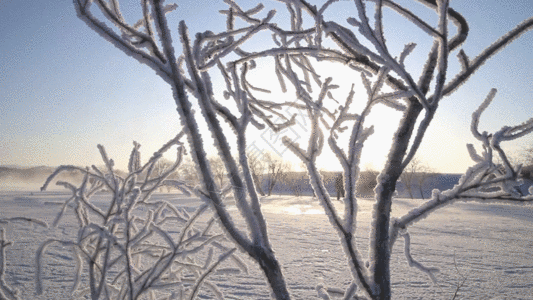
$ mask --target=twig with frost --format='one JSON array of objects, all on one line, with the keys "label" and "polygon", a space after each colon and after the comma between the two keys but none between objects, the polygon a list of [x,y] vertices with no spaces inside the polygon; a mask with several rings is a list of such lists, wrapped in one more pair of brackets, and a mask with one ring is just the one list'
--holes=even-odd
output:
[{"label": "twig with frost", "polygon": [[[373,87],[363,74],[362,75],[368,95],[368,102],[361,116],[347,113],[353,97],[353,89],[348,97],[344,107],[340,107],[340,113],[333,123],[328,141],[332,149],[343,166],[346,190],[345,205],[345,216],[343,221],[335,209],[321,179],[315,164],[316,158],[321,151],[323,135],[319,125],[319,120],[324,91],[328,89],[331,79],[326,80],[316,102],[305,101],[308,107],[308,114],[311,121],[311,130],[307,152],[286,138],[283,139],[284,144],[300,158],[307,168],[311,184],[317,197],[321,202],[332,225],[339,234],[345,252],[349,260],[350,269],[355,280],[362,286],[362,290],[369,295],[373,293],[367,273],[359,253],[354,244],[355,218],[357,211],[357,206],[355,196],[355,184],[358,174],[358,165],[363,143],[372,132],[372,128],[363,128],[365,118],[370,112],[371,107],[376,104],[378,95],[387,72],[383,71],[379,76]],[[351,151],[347,154],[337,145],[336,137],[343,123],[350,120],[355,120],[349,142]],[[298,82],[296,73],[292,73],[293,83]],[[318,290],[319,294],[326,295],[328,293],[322,293]]]},{"label": "twig with frost", "polygon": [[459,293],[459,291],[465,284],[468,278],[468,277],[460,272],[457,265],[455,252],[454,254],[454,266],[457,273],[460,277],[460,281],[461,282],[457,283],[456,288],[452,297],[451,300],[455,300],[457,297]]},{"label": "twig with frost", "polygon": [[24,217],[13,217],[11,218],[4,218],[0,219],[0,224],[5,224],[13,222],[27,222],[31,224],[35,224],[47,228],[48,226],[46,223],[40,220],[32,218]]},{"label": "twig with frost", "polygon": [[[71,241],[67,240],[51,239],[44,242],[36,253],[36,282],[37,294],[42,294],[43,290],[42,271],[45,266],[43,260],[49,245],[56,243],[72,247],[76,265],[74,277],[73,293],[79,296],[89,294],[92,299],[106,298],[121,299],[137,299],[143,295],[148,295],[152,298],[162,299],[174,293],[171,287],[183,284],[183,278],[191,275],[195,278],[201,278],[195,286],[188,287],[181,290],[190,294],[197,294],[202,284],[221,295],[214,284],[205,281],[205,277],[209,274],[226,258],[231,257],[240,262],[232,251],[215,263],[206,274],[198,275],[202,252],[207,250],[212,253],[214,249],[226,249],[221,243],[223,239],[222,235],[207,232],[214,222],[208,222],[205,228],[198,226],[200,216],[205,214],[207,205],[203,205],[191,216],[184,209],[162,200],[152,202],[149,197],[161,186],[169,183],[166,178],[178,168],[183,154],[179,140],[184,134],[180,133],[152,156],[144,166],[140,160],[140,144],[135,142],[129,161],[129,173],[123,178],[118,176],[103,146],[99,146],[102,157],[107,166],[107,172],[94,173],[89,169],[84,170],[84,179],[79,187],[67,182],[56,183],[71,191],[73,195],[61,209],[54,221],[54,226],[58,226],[67,209],[72,209],[78,220],[78,237]],[[177,159],[175,163],[162,172],[152,173],[153,167],[161,157],[172,145],[178,145]],[[110,186],[110,200],[103,210],[90,199],[105,186]],[[186,190],[191,189],[181,181],[175,179],[170,183]],[[88,268],[88,282],[82,282],[82,273]],[[55,172],[45,183],[49,183],[58,172]],[[177,225],[180,231],[173,233]],[[164,288],[171,288],[167,293]]]},{"label": "twig with frost", "polygon": [[12,242],[9,242],[6,238],[4,229],[0,229],[0,298],[5,299],[12,300],[16,300],[20,299],[18,296],[18,290],[14,289],[7,284],[5,280],[6,260],[6,248],[12,245]]},{"label": "twig with frost", "polygon": [[439,272],[439,269],[430,267],[426,267],[411,256],[411,252],[410,233],[405,230],[399,233],[404,237],[404,253],[410,267],[414,267],[425,273],[430,277],[434,284],[438,281],[437,280],[433,274]]},{"label": "twig with frost", "polygon": [[[1,228],[0,231],[0,299],[16,300],[20,299],[18,295],[19,294],[18,290],[11,287],[6,283],[5,278],[5,274],[7,265],[6,252],[6,248],[13,245],[13,243],[7,240],[4,228]],[[48,228],[48,225],[44,222],[40,220],[35,219],[26,217],[13,217],[11,218],[4,218],[0,219],[0,224],[7,224],[15,222],[26,222]]]},{"label": "twig with frost", "polygon": [[207,276],[215,270],[218,265],[229,257],[235,252],[236,248],[234,248],[229,251],[221,255],[216,262],[215,261],[212,265],[205,269],[201,276],[198,277],[196,281],[190,294],[189,299],[192,300],[196,297],[199,288],[202,283],[207,277]]},{"label": "twig with frost", "polygon": [[[399,234],[407,238],[405,231],[407,227],[427,217],[431,212],[457,201],[479,201],[524,203],[533,201],[533,195],[520,195],[515,188],[523,182],[518,177],[520,166],[516,167],[511,166],[504,151],[500,146],[500,142],[514,140],[533,131],[533,118],[522,124],[513,127],[505,126],[494,134],[480,133],[478,128],[480,116],[495,97],[497,90],[493,89],[472,116],[471,131],[475,138],[482,142],[484,151],[480,156],[471,144],[467,145],[471,158],[477,164],[467,170],[467,171],[453,188],[442,192],[434,190],[431,199],[420,206],[410,211],[405,215],[393,221],[391,229],[391,248]],[[405,253],[411,266],[413,261],[409,253],[410,249],[406,239]],[[493,154],[494,150],[500,156],[502,164],[493,163]],[[431,269],[414,265],[428,274],[433,279],[432,274],[427,272]]]}]

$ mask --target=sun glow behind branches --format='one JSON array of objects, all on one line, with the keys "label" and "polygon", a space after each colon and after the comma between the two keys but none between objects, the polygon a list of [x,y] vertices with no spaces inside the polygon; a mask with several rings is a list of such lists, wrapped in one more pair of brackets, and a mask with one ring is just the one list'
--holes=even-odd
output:
[{"label": "sun glow behind branches", "polygon": [[[469,132],[470,115],[484,97],[483,90],[488,90],[493,86],[488,86],[480,77],[491,76],[495,72],[488,70],[483,75],[473,78],[474,84],[465,84],[464,89],[476,90],[465,97],[462,90],[443,100],[442,110],[447,110],[451,102],[464,106],[461,117],[457,115],[437,114],[418,152],[422,160],[428,162],[434,169],[445,172],[462,172],[472,163],[469,158],[465,146],[467,142],[473,142]],[[432,41],[416,27],[390,10],[386,9],[384,15],[386,22],[384,26],[388,46],[392,54],[398,56],[403,49],[405,40],[414,42],[418,45],[405,62],[416,81],[427,57]],[[394,132],[402,113],[377,105],[367,119],[366,126],[374,126],[374,134],[369,137],[363,149],[361,166],[372,165],[378,169],[382,168],[391,145]],[[287,136],[292,140],[299,142],[301,147],[306,149],[309,129],[309,122],[305,120],[305,112],[298,112],[297,117],[297,124],[277,134],[268,129],[258,130],[251,126],[248,141],[249,149],[253,151],[271,151],[298,166],[299,161],[281,142],[281,137]],[[341,87],[332,92],[339,105],[344,103],[352,83],[355,87],[354,112],[360,112],[367,98],[359,73],[339,64],[320,63],[317,69],[322,81],[331,76],[334,83]],[[256,60],[257,67],[249,72],[248,78],[252,84],[258,87],[271,90],[271,94],[257,93],[262,97],[279,101],[296,101],[295,92],[289,88],[288,93],[280,93],[278,80],[274,74],[272,58]],[[333,4],[325,17],[337,21],[350,28],[343,20],[356,12],[351,1],[340,1]],[[269,32],[262,32],[242,46],[247,51],[257,51],[274,47]],[[326,144],[318,162],[319,167],[325,170],[341,170],[340,164]],[[436,16],[428,7],[415,4],[414,10],[422,15],[429,24],[437,23]],[[447,77],[452,79],[459,69],[459,63],[453,58],[457,51],[451,53],[450,69]],[[280,20],[279,24],[288,27],[283,22],[285,14],[284,8],[274,5],[277,10],[276,21]],[[218,99],[223,99],[221,94],[225,87],[220,77],[214,83],[219,94]],[[471,55],[476,55],[478,50],[468,50],[471,45],[467,43],[465,49]],[[339,139],[340,146],[347,145],[346,134]],[[456,34],[455,26],[450,24],[450,34]],[[315,96],[319,88],[315,84],[314,88]],[[499,101],[505,103],[507,96],[501,95],[505,98]],[[498,38],[496,33],[489,42]],[[489,122],[492,123],[500,116],[496,116]],[[325,39],[325,47],[331,46]],[[304,23],[312,21],[304,18]],[[225,104],[231,101],[220,100]],[[470,18],[467,11],[465,17]],[[326,138],[330,135],[325,131]],[[267,9],[262,14],[266,14]]]},{"label": "sun glow behind branches", "polygon": [[[363,149],[360,166],[372,165],[378,169],[382,168],[391,145],[393,136],[402,113],[380,105],[372,107],[372,112],[367,118],[365,127],[374,126],[374,133],[368,139]],[[281,138],[285,136],[294,141],[299,143],[301,148],[306,149],[310,130],[305,111],[296,112],[296,125],[277,133],[268,128],[263,130],[250,129],[251,133],[248,140],[249,147],[253,152],[271,151],[292,162],[298,164],[299,160],[281,143]],[[355,92],[352,113],[360,113],[367,101],[366,91],[362,85],[360,73],[338,63],[321,62],[313,64],[323,83],[328,76],[333,78],[332,84],[341,86],[332,92],[337,102],[327,99],[331,104],[332,111],[344,103],[352,85]],[[424,34],[416,35],[421,30],[394,13],[387,10],[385,29],[392,35],[389,41],[390,50],[393,55],[399,55],[404,46],[400,42],[405,39],[403,32],[409,32],[409,39],[418,44],[406,61],[407,69],[416,71],[412,74],[416,80],[418,71],[422,69],[431,45],[431,40]],[[273,58],[255,60],[256,68],[248,71],[248,79],[252,85],[264,89],[269,89],[271,93],[257,93],[255,97],[281,102],[297,101],[295,93],[288,82],[288,92],[284,93],[280,91],[278,80],[274,73]],[[326,142],[322,153],[318,160],[319,167],[325,170],[332,170],[339,171],[341,167],[337,159],[333,154]],[[257,51],[274,47],[269,34],[263,33],[247,43],[243,48],[247,51]],[[353,10],[350,3],[341,1],[332,6],[331,11],[338,13],[333,16],[335,20],[341,20],[350,15]],[[420,152],[423,157],[425,151],[437,149],[441,151],[444,147],[438,143],[426,147],[422,146]],[[346,150],[350,128],[339,139],[339,145]],[[426,10],[426,15],[430,16],[430,23],[436,20],[431,20],[432,13],[426,8],[419,6],[418,10]],[[312,95],[317,95],[320,88],[315,83]],[[281,122],[281,118],[274,116],[271,120]],[[436,129],[435,134],[449,135]],[[222,89],[215,89],[219,91],[224,90],[223,84],[217,84]],[[325,138],[329,137],[329,132],[325,130]],[[326,47],[331,46],[331,42],[325,42]],[[278,16],[283,15],[283,11],[278,11]],[[347,4],[351,8],[342,10]],[[452,34],[455,28],[450,25]],[[442,130],[448,130],[444,126]],[[431,157],[423,158],[427,160]]]},{"label": "sun glow behind branches", "polygon": [[[272,129],[268,128],[262,130],[252,129],[247,143],[252,151],[269,151],[274,152],[297,165],[299,161],[281,142],[281,138],[285,136],[297,143],[306,150],[310,131],[310,122],[307,118],[307,112],[284,108],[279,111],[285,113],[289,116],[296,114],[296,124],[291,127],[276,133]],[[365,127],[374,126],[375,132],[368,140],[363,151],[362,164],[369,163],[380,168],[384,163],[386,155],[390,147],[394,130],[402,114],[389,108],[376,105],[367,119]],[[367,101],[366,91],[362,85],[360,74],[343,65],[327,63],[316,63],[315,66],[322,82],[328,77],[333,77],[332,84],[340,85],[338,89],[331,91],[335,100],[327,99],[330,111],[335,111],[340,105],[344,105],[353,84],[355,93],[351,112],[360,114]],[[272,93],[258,93],[254,96],[262,99],[280,102],[290,102],[297,101],[294,89],[287,83],[288,92],[284,93],[280,90],[278,80],[274,74],[274,68],[266,58],[257,63],[258,67],[249,71],[248,79],[252,85],[264,89],[269,89]],[[319,167],[325,170],[341,170],[340,164],[326,142],[322,153],[318,160]],[[351,130],[351,126],[339,138],[339,145],[347,151],[348,140]],[[317,96],[321,88],[314,84],[312,95]],[[329,131],[322,126],[326,140],[329,136]],[[281,123],[283,119],[275,116],[271,120]],[[331,125],[331,119],[324,117]],[[352,126],[353,122],[346,124]]]}]

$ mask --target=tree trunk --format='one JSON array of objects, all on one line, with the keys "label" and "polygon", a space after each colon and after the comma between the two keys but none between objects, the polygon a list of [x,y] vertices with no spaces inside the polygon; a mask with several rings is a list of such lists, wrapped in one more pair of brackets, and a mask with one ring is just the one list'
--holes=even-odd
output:
[{"label": "tree trunk", "polygon": [[423,192],[422,184],[420,184],[419,189],[419,190],[421,197],[422,200],[426,200],[425,199]]},{"label": "tree trunk", "polygon": [[271,196],[275,183],[275,181],[274,183],[272,177],[270,180],[269,178],[268,192],[268,196]]},{"label": "tree trunk", "polygon": [[259,264],[261,268],[266,276],[272,290],[272,292],[276,300],[290,300],[291,298],[286,285],[284,278],[282,274],[281,268],[271,249],[265,249],[261,247],[255,247],[254,258]]},{"label": "tree trunk", "polygon": [[377,299],[382,300],[387,300],[391,299],[390,275],[390,236],[389,234],[392,197],[396,189],[396,184],[402,172],[401,168],[402,162],[409,145],[409,141],[416,123],[417,118],[422,109],[422,105],[416,101],[412,101],[407,110],[405,115],[400,124],[398,130],[395,135],[395,140],[392,144],[387,162],[379,178],[376,190],[376,205],[374,213],[374,224],[371,235],[371,239],[374,243],[370,258],[373,263],[373,280],[377,287],[378,293]]},{"label": "tree trunk", "polygon": [[411,199],[414,199],[414,194],[413,196],[411,182],[407,182],[409,183],[406,185],[409,195]]}]

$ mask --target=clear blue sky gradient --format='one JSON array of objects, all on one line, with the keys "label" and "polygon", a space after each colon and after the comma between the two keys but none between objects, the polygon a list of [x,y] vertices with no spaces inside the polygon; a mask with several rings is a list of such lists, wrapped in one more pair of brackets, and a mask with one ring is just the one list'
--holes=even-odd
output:
[{"label": "clear blue sky gradient", "polygon": [[[76,15],[71,1],[0,0],[0,141],[0,165],[17,165],[22,166],[74,164],[79,165],[101,164],[96,145],[101,143],[107,147],[110,156],[116,158],[119,168],[124,168],[133,140],[140,142],[144,160],[180,129],[170,87],[155,75],[154,71],[125,55],[88,28]],[[493,86],[498,88],[498,94],[493,104],[482,117],[481,128],[492,132],[504,125],[518,124],[533,116],[533,32],[528,32],[486,64],[458,91],[444,100],[420,150],[423,159],[437,170],[444,172],[462,172],[471,164],[464,144],[474,141],[469,132],[471,114],[483,100]],[[472,58],[521,21],[533,15],[533,2],[529,0],[498,1],[480,0],[462,1],[454,0],[450,5],[469,19],[470,33],[463,50]],[[185,19],[192,35],[198,31],[213,30],[225,26],[225,19],[217,11],[226,7],[222,1],[199,1],[178,1],[178,9],[168,16],[175,21]],[[393,53],[399,53],[405,39],[417,40],[419,33],[407,31],[401,22],[386,26],[387,41]],[[388,147],[383,142],[388,136],[376,132],[364,157],[367,163],[379,168]],[[339,1],[325,18],[344,17],[354,12],[352,1]],[[426,57],[421,44],[408,60],[408,68],[417,69]],[[122,5],[127,17],[134,21],[134,9],[139,1],[125,1]],[[520,142],[509,145],[510,151],[517,151],[524,145],[533,143],[533,138],[527,137]],[[323,168],[332,167],[331,156],[326,156],[321,162]],[[267,9],[272,6],[279,8],[280,4],[274,1],[263,1]],[[236,1],[248,9],[256,5],[250,1]],[[455,61],[451,67],[452,73],[458,70]],[[416,6],[423,13],[427,9]],[[182,48],[176,42],[176,49]]]}]

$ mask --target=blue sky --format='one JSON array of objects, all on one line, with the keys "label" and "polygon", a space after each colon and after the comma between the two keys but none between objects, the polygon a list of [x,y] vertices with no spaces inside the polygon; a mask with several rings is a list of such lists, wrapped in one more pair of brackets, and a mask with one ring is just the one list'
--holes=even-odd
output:
[{"label": "blue sky", "polygon": [[[77,18],[71,1],[0,0],[0,114],[0,165],[18,165],[22,166],[74,164],[79,165],[101,164],[96,144],[104,144],[120,168],[124,168],[133,140],[140,142],[145,159],[161,145],[177,133],[179,124],[170,88],[152,70],[128,57],[101,38]],[[420,150],[421,158],[437,170],[444,172],[463,172],[470,163],[464,144],[474,142],[469,131],[471,114],[483,100],[492,87],[498,88],[498,94],[493,104],[482,117],[481,128],[491,132],[505,125],[519,124],[533,115],[533,32],[528,32],[486,64],[458,91],[444,100]],[[470,21],[470,36],[463,48],[471,58],[525,18],[533,16],[533,4],[530,0],[496,1],[481,0],[463,1],[454,0],[450,4]],[[174,20],[186,19],[191,33],[224,26],[224,18],[218,15],[218,10],[225,8],[223,1],[178,1],[179,8],[169,16]],[[389,133],[376,130],[363,154],[364,164],[379,168],[388,149]],[[403,47],[402,40],[418,38],[417,33],[411,33],[400,23],[386,24],[387,40],[393,52]],[[333,18],[350,14],[351,1],[339,1],[327,17]],[[425,57],[422,43],[409,59],[407,66],[416,69]],[[249,143],[256,143],[260,149],[269,149],[260,133],[250,138]],[[509,145],[510,151],[517,151],[524,145],[533,143],[532,137],[527,137],[520,142]],[[336,168],[332,156],[326,155],[320,162],[323,168]],[[388,116],[376,114],[376,124],[391,125]],[[127,13],[138,1],[125,1],[122,6]],[[264,1],[266,7],[280,7],[278,2]],[[457,65],[454,61],[451,71],[457,71]],[[246,8],[252,8],[253,4],[242,4]],[[413,1],[398,1],[405,4]]]}]

